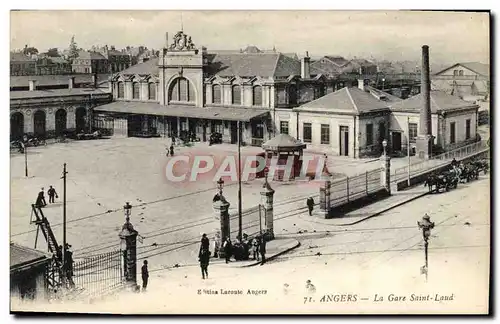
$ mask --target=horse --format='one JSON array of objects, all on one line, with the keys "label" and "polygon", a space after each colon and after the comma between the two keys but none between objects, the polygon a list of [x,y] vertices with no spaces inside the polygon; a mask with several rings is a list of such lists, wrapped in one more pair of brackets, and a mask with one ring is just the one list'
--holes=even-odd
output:
[{"label": "horse", "polygon": [[489,165],[487,161],[485,160],[476,160],[471,163],[478,168],[478,172],[483,171],[485,175],[486,175],[489,169]]},{"label": "horse", "polygon": [[[438,192],[442,188],[446,188],[447,186],[447,178],[442,175],[436,175],[435,173],[431,173],[425,181],[424,183],[424,187],[427,186],[429,187],[429,192]],[[432,187],[434,186],[436,187],[433,191]]]}]

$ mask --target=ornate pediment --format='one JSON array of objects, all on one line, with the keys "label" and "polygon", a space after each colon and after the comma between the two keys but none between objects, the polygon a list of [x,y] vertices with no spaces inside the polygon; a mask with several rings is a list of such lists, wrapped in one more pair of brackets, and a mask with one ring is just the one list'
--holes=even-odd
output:
[{"label": "ornate pediment", "polygon": [[186,35],[183,31],[178,31],[174,37],[173,43],[169,46],[169,50],[172,51],[190,51],[197,50],[194,43],[192,41],[191,36]]}]

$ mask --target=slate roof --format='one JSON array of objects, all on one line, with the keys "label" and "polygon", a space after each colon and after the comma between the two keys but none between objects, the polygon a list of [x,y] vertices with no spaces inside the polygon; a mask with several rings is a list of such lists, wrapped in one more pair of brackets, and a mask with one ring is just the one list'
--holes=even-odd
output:
[{"label": "slate roof", "polygon": [[380,90],[368,85],[364,85],[365,89],[369,91],[370,93],[376,97],[380,97],[384,98],[381,100],[389,103],[393,103],[398,102],[403,100],[403,99],[388,93],[384,91]]},{"label": "slate roof", "polygon": [[363,91],[356,87],[345,87],[341,89],[326,95],[308,103],[296,108],[293,108],[294,111],[315,111],[320,112],[343,113],[357,115],[374,111],[387,110],[389,109],[388,103],[377,99],[373,95],[366,91]]},{"label": "slate roof", "polygon": [[115,101],[111,103],[95,107],[95,111],[118,112],[122,113],[143,114],[162,116],[172,116],[207,119],[237,121],[250,121],[251,119],[269,114],[269,110],[263,109],[223,107],[196,107],[177,105],[171,105],[167,106],[156,103],[150,103],[135,101]]},{"label": "slate roof", "polygon": [[10,99],[23,99],[32,98],[53,97],[61,97],[79,95],[102,94],[107,93],[99,89],[87,88],[74,88],[72,89],[60,89],[46,90],[24,91],[10,91]]},{"label": "slate roof", "polygon": [[154,57],[146,61],[132,66],[116,74],[127,75],[136,75],[134,74],[143,75],[159,75],[158,62],[158,58]]},{"label": "slate roof", "polygon": [[300,61],[291,58],[281,53],[259,53],[255,54],[241,53],[236,54],[215,54],[209,55],[209,60],[210,64],[207,68],[207,72],[211,75],[218,75],[222,77],[229,77],[233,76],[248,77],[258,76],[263,77],[287,77],[291,75],[300,75],[301,69],[301,65]]},{"label": "slate roof", "polygon": [[[70,77],[75,77],[75,84],[88,83],[92,83],[92,74],[75,74],[71,75],[49,75],[27,76],[10,76],[10,87],[29,87],[29,80],[37,80],[37,86],[45,86],[68,85]],[[107,81],[110,75],[108,74],[97,74],[98,82]]]},{"label": "slate roof", "polygon": [[262,146],[265,149],[273,150],[282,149],[294,149],[305,148],[307,144],[305,144],[291,136],[287,134],[280,134],[265,142]]},{"label": "slate roof", "polygon": [[100,60],[106,60],[106,59],[101,53],[95,52],[84,51],[80,51],[77,58],[80,59]]},{"label": "slate roof", "polygon": [[[442,91],[435,90],[431,90],[431,113],[435,113],[447,111],[452,111],[461,109],[466,108],[478,108],[478,106],[470,103],[450,94],[448,94]],[[422,93],[404,100],[393,104],[389,107],[393,111],[419,112],[423,105],[422,98]]]},{"label": "slate roof", "polygon": [[39,261],[46,260],[50,257],[43,252],[26,247],[14,243],[10,243],[10,269],[31,263]]},{"label": "slate roof", "polygon": [[345,57],[338,56],[334,56],[326,55],[328,56],[323,56],[333,63],[340,67],[343,66],[347,65],[350,61],[344,58]]}]

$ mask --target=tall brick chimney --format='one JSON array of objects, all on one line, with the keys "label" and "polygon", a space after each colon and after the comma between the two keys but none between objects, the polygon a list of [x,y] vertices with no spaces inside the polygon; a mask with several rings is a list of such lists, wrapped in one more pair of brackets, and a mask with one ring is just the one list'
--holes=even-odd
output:
[{"label": "tall brick chimney", "polygon": [[301,59],[301,78],[304,79],[309,79],[310,77],[310,58],[307,51],[305,57]]},{"label": "tall brick chimney", "polygon": [[36,82],[38,81],[34,80],[29,80],[29,91],[35,91],[36,89]]},{"label": "tall brick chimney", "polygon": [[431,157],[433,140],[432,133],[431,105],[430,96],[430,75],[429,52],[429,46],[425,45],[422,48],[422,59],[421,82],[421,97],[422,99],[420,112],[419,129],[418,135],[416,143],[418,155],[421,158],[428,159]]}]

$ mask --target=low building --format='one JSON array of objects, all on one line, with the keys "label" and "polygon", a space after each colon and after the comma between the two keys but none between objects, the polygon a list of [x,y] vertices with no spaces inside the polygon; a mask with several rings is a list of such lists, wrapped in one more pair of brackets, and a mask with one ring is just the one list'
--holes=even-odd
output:
[{"label": "low building", "polygon": [[[446,151],[475,142],[477,130],[477,117],[479,106],[473,103],[468,102],[444,92],[435,90],[430,92],[431,102],[432,132],[434,139],[435,151]],[[422,108],[422,94],[420,94],[402,101],[391,104],[390,108],[391,112],[391,118],[389,132],[389,141],[388,146],[392,152],[406,152],[408,145],[408,137],[409,135],[410,147],[415,147],[416,139],[418,132],[420,120],[420,111]]]},{"label": "low building", "polygon": [[109,60],[100,53],[89,51],[80,51],[77,57],[73,60],[72,65],[72,71],[75,73],[98,74],[109,73]]},{"label": "low building", "polygon": [[14,243],[10,243],[10,297],[24,299],[43,299],[48,298],[48,284],[47,277],[52,256],[43,252],[19,245]]},{"label": "low building", "polygon": [[467,62],[465,63],[457,63],[442,70],[431,76],[433,89],[443,91],[447,93],[458,97],[464,100],[472,102],[482,100],[489,100],[490,86],[490,65],[477,62]]},{"label": "low building", "polygon": [[23,134],[34,135],[41,138],[48,138],[83,131],[89,131],[92,126],[93,107],[100,105],[105,104],[111,101],[111,94],[95,88],[74,88],[74,77],[69,77],[68,85],[67,89],[39,90],[35,80],[29,81],[29,90],[25,91],[10,91],[10,118],[11,140],[18,140],[22,138]]},{"label": "low building", "polygon": [[[366,85],[364,80],[359,80],[358,87],[345,87],[299,107],[293,109],[294,113],[287,116],[279,114],[281,129],[281,133],[287,133],[307,143],[309,148],[317,148],[330,154],[355,158],[374,155],[379,156],[382,149],[382,141],[387,138],[390,118],[389,104],[400,99]],[[281,120],[285,117],[289,120]]]},{"label": "low building", "polygon": [[58,75],[71,74],[72,70],[71,63],[67,60],[61,57],[41,57],[36,62],[36,75]]},{"label": "low building", "polygon": [[108,65],[108,73],[116,73],[124,70],[128,68],[132,65],[131,60],[131,56],[124,51],[117,51],[113,45],[109,49],[107,45],[101,48],[99,52],[107,59]]},{"label": "low building", "polygon": [[36,61],[29,56],[22,53],[10,53],[10,76],[17,76],[36,75]]}]

